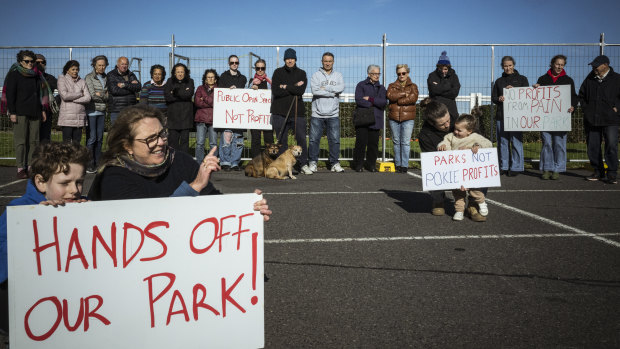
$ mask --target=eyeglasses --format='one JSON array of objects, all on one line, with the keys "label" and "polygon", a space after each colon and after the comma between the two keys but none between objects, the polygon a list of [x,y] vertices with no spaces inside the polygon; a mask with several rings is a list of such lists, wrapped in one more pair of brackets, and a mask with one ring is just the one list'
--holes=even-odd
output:
[{"label": "eyeglasses", "polygon": [[166,141],[168,137],[168,130],[166,129],[162,129],[158,134],[150,136],[146,138],[142,139],[135,139],[135,141],[138,141],[146,144],[149,149],[150,150],[154,150],[157,145],[159,138],[160,138],[164,141]]},{"label": "eyeglasses", "polygon": [[33,64],[34,62],[34,60],[23,60],[24,63],[29,64]]},{"label": "eyeglasses", "polygon": [[374,75],[379,76],[382,74],[380,73],[369,73],[369,75],[371,75],[376,76]]},{"label": "eyeglasses", "polygon": [[263,67],[255,67],[255,70],[259,71],[263,71],[267,68]]},{"label": "eyeglasses", "polygon": [[403,76],[407,75],[407,72],[401,72],[396,74],[399,76]]},{"label": "eyeglasses", "polygon": [[44,65],[46,65],[46,61],[44,60],[40,61],[37,61],[36,63]]},{"label": "eyeglasses", "polygon": [[239,63],[239,61],[235,61],[233,62],[229,62],[229,65],[232,65],[230,66],[234,65],[238,65]]}]

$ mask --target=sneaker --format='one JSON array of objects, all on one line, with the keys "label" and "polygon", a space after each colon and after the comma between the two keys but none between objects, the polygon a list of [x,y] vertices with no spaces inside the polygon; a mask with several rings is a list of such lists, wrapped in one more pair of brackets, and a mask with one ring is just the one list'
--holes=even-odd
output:
[{"label": "sneaker", "polygon": [[310,163],[309,161],[308,167],[310,171],[314,173],[318,171],[317,164],[315,161],[311,161]]},{"label": "sneaker", "polygon": [[544,171],[544,172],[541,177],[544,180],[548,180],[550,179],[552,175],[551,171]]},{"label": "sneaker", "polygon": [[344,172],[344,170],[339,163],[335,163],[335,164],[331,166],[331,171],[339,173]]},{"label": "sneaker", "polygon": [[484,216],[485,218],[488,214],[488,206],[486,202],[478,204],[479,208],[479,211],[480,215]]},{"label": "sneaker", "polygon": [[591,175],[585,178],[588,181],[597,181],[605,179],[598,173],[596,172]]},{"label": "sneaker", "polygon": [[608,184],[617,184],[618,182],[617,183],[617,178],[613,177],[609,177],[606,182]]},{"label": "sneaker", "polygon": [[86,171],[89,174],[93,174],[97,172],[97,169],[95,167],[91,166],[89,166]]},{"label": "sneaker", "polygon": [[222,165],[221,168],[224,171],[230,171],[231,169],[230,165]]},{"label": "sneaker", "polygon": [[26,170],[22,168],[20,169],[18,169],[18,171],[16,175],[16,178],[21,179],[26,179],[28,178],[28,174]]},{"label": "sneaker", "polygon": [[470,206],[466,208],[466,212],[467,216],[471,218],[474,222],[484,222],[486,221],[486,217],[481,215],[478,211],[475,206]]},{"label": "sneaker", "polygon": [[456,212],[453,217],[452,219],[455,221],[462,221],[464,218],[464,212]]},{"label": "sneaker", "polygon": [[241,167],[238,166],[238,165],[234,165],[230,167],[230,170],[239,171],[241,171]]},{"label": "sneaker", "polygon": [[309,165],[303,165],[305,166],[301,167],[300,172],[306,175],[312,175],[313,173],[308,166]]},{"label": "sneaker", "polygon": [[553,172],[551,176],[551,180],[558,180],[560,176],[559,172]]}]

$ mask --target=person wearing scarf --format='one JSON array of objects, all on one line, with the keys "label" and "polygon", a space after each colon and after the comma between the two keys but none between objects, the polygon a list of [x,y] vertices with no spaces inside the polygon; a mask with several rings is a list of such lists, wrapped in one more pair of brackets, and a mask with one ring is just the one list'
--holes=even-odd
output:
[{"label": "person wearing scarf", "polygon": [[49,108],[49,99],[52,93],[48,84],[40,70],[35,65],[36,54],[28,50],[22,50],[17,55],[17,62],[11,66],[5,79],[0,106],[0,114],[9,114],[11,121],[14,125],[13,132],[17,171],[17,178],[22,179],[28,178],[27,167],[31,160],[33,152],[39,142],[40,121],[45,121],[47,116],[45,111]]},{"label": "person wearing scarf", "polygon": [[[194,99],[195,113],[194,120],[196,127],[196,138],[195,157],[197,162],[200,163],[204,160],[205,154],[205,143],[208,133],[209,145],[210,150],[216,148],[218,140],[217,133],[213,126],[213,113],[214,91],[218,84],[219,77],[215,69],[206,69],[202,77],[202,84],[197,88]],[[213,154],[217,157],[217,152]]]},{"label": "person wearing scarf", "polygon": [[[269,89],[269,85],[273,83],[266,73],[266,61],[262,59],[258,59],[255,63],[255,67],[254,68],[256,72],[253,78],[250,82],[250,87],[255,90],[262,89]],[[265,144],[273,144],[274,142],[273,130],[263,130],[253,129],[250,130],[251,138],[251,149],[250,151],[252,159],[261,153],[261,133]]]},{"label": "person wearing scarf", "polygon": [[[541,132],[542,148],[541,148],[539,169],[543,172],[541,178],[544,180],[555,180],[559,179],[559,172],[566,172],[567,150],[566,144],[567,142],[567,132],[563,131],[559,132]],[[538,88],[539,86],[560,85],[570,85],[571,105],[568,109],[568,113],[572,113],[577,103],[577,97],[573,79],[568,76],[564,69],[566,62],[566,56],[562,55],[556,55],[551,59],[550,68],[547,73],[538,78],[537,82],[533,87]]]}]

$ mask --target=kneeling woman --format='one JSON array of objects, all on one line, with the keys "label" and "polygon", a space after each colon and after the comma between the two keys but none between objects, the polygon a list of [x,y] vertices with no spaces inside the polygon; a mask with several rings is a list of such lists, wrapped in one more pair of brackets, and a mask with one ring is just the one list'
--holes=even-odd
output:
[{"label": "kneeling woman", "polygon": [[[108,200],[169,197],[174,196],[191,196],[221,194],[210,182],[210,174],[220,170],[219,161],[213,154],[214,148],[199,165],[188,153],[175,150],[167,145],[168,133],[162,126],[163,114],[157,108],[141,105],[124,108],[108,134],[108,150],[103,157],[104,167],[100,169],[88,194],[91,200]],[[266,221],[271,213],[265,199],[255,202],[254,209],[262,213]],[[259,190],[254,191],[260,195]]]}]

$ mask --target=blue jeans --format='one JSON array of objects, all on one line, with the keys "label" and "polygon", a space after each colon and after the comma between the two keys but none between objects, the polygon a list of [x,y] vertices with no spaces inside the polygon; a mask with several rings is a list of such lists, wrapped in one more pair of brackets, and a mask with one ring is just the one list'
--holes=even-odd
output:
[{"label": "blue jeans", "polygon": [[92,155],[92,159],[91,166],[96,167],[101,157],[101,153],[104,130],[105,115],[88,115],[89,125],[89,133],[87,141],[87,147],[90,151]]},{"label": "blue jeans", "polygon": [[111,112],[110,115],[110,125],[113,125],[116,120],[118,117],[120,113],[121,112]]},{"label": "blue jeans", "polygon": [[566,151],[567,132],[541,132],[542,146],[540,157],[540,164],[539,168],[544,171],[559,172],[565,172],[566,168],[567,150]]},{"label": "blue jeans", "polygon": [[[497,130],[497,144],[500,169],[503,170],[509,170],[516,172],[520,172],[524,171],[524,157],[522,139],[522,132],[508,132],[504,131],[503,120],[496,120]],[[511,156],[509,155],[510,147],[510,143],[512,143],[512,149]]]},{"label": "blue jeans", "polygon": [[328,141],[329,155],[329,163],[333,165],[339,162],[340,148],[340,121],[339,117],[321,118],[315,117],[311,117],[310,122],[309,147],[309,153],[308,155],[309,161],[317,162],[318,161],[320,146],[320,141],[324,128],[325,128]]},{"label": "blue jeans", "polygon": [[[213,149],[213,147],[217,146],[217,134],[214,129],[212,125],[208,125],[204,123],[196,123],[196,144],[195,155],[197,162],[201,163],[205,156],[205,151],[204,147],[206,138],[208,132],[209,145],[209,149]],[[213,155],[217,156],[217,152]]]},{"label": "blue jeans", "polygon": [[414,120],[409,120],[400,122],[390,119],[389,124],[392,131],[392,135],[394,152],[394,158],[395,166],[400,167],[408,167],[409,163],[411,135],[414,127]]},{"label": "blue jeans", "polygon": [[242,131],[238,130],[224,130],[221,135],[220,148],[220,165],[238,166],[240,161],[243,150],[244,144],[244,139]]}]

